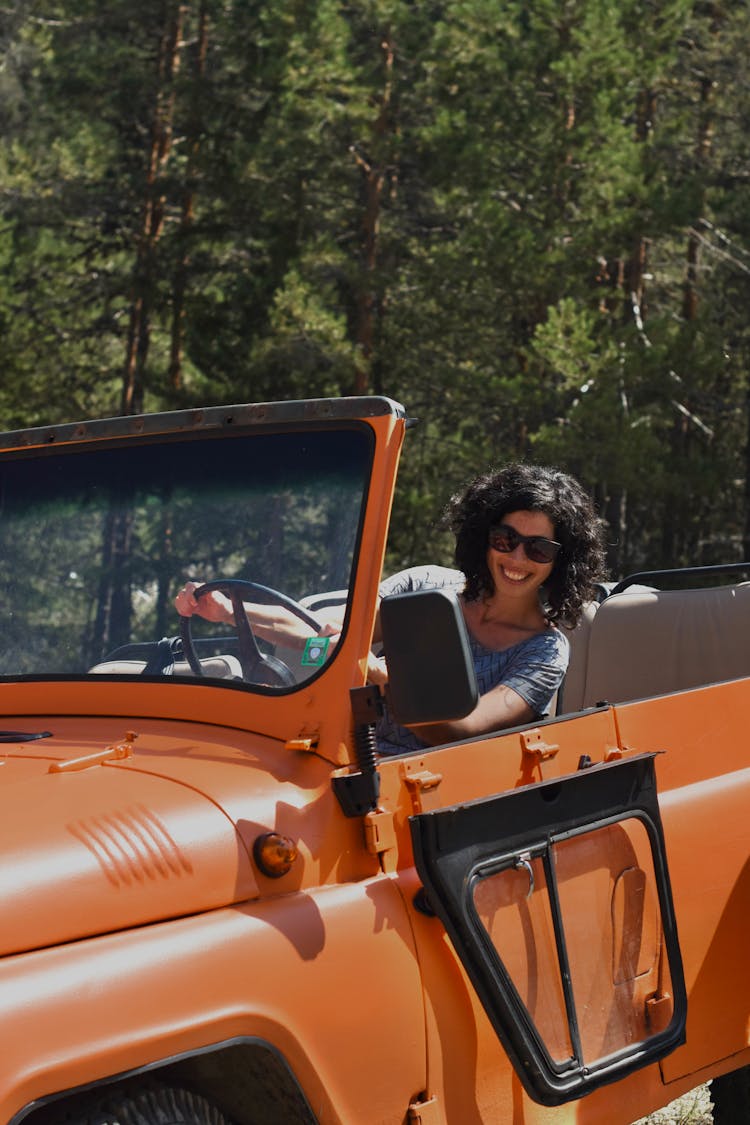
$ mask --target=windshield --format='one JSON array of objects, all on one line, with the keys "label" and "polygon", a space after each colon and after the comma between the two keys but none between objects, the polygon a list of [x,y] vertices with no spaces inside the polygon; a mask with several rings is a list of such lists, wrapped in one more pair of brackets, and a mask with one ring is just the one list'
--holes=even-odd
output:
[{"label": "windshield", "polygon": [[[242,630],[193,618],[194,660],[183,647],[174,597],[187,580],[238,579],[258,585],[240,588],[241,600],[279,606],[312,638],[326,613],[344,618],[372,453],[370,430],[355,425],[342,429],[169,438],[150,444],[126,443],[7,455],[0,462],[0,676],[125,674],[216,678],[260,685],[261,690],[288,690],[318,672],[335,648],[301,641],[290,647],[255,631],[243,643]],[[300,601],[314,616],[303,621],[294,613]]]}]

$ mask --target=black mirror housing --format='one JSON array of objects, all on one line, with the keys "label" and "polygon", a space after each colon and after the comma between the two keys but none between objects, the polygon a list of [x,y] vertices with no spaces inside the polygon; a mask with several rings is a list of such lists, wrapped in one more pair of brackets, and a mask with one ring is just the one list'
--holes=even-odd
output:
[{"label": "black mirror housing", "polygon": [[392,595],[383,599],[380,606],[381,629],[389,679],[386,691],[389,708],[394,718],[403,725],[448,721],[464,717],[474,709],[479,698],[468,634],[457,596],[451,591],[436,589]]}]

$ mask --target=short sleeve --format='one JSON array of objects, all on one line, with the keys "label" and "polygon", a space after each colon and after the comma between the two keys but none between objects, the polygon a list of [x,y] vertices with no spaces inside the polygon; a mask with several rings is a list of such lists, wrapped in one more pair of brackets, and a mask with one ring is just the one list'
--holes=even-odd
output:
[{"label": "short sleeve", "polygon": [[531,638],[525,643],[518,645],[513,657],[501,678],[500,682],[516,691],[536,714],[542,716],[548,713],[553,696],[560,686],[568,664],[570,649],[568,638],[558,629],[552,628]]}]

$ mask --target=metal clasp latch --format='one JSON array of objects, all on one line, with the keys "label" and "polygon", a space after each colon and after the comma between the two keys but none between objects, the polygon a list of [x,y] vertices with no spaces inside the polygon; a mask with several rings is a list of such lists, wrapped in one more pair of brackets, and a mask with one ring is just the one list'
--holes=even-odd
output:
[{"label": "metal clasp latch", "polygon": [[437,804],[437,798],[434,802],[424,800],[425,795],[435,793],[443,779],[443,775],[439,773],[430,771],[425,764],[423,759],[413,762],[406,762],[402,764],[401,773],[410,795],[414,813],[418,814]]},{"label": "metal clasp latch", "polygon": [[559,745],[546,743],[539,728],[535,728],[527,731],[521,732],[520,737],[523,754],[532,758],[536,764],[553,758],[559,753]]},{"label": "metal clasp latch", "polygon": [[531,897],[535,889],[535,879],[533,869],[531,863],[531,853],[527,852],[518,856],[514,863],[515,870],[526,870],[529,878],[529,887],[526,896],[527,901]]}]

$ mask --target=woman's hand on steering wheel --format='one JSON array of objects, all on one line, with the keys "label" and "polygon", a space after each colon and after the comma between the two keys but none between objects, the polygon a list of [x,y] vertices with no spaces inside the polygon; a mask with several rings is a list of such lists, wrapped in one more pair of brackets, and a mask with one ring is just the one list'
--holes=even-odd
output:
[{"label": "woman's hand on steering wheel", "polygon": [[210,590],[199,599],[194,596],[194,591],[201,587],[202,583],[187,581],[175,598],[175,607],[181,617],[189,617],[196,614],[210,622],[232,624],[234,620],[233,610],[231,600],[219,590]]},{"label": "woman's hand on steering wheel", "polygon": [[[192,640],[191,617],[197,614],[210,621],[230,624],[236,629],[240,662],[244,679],[249,682],[271,683],[292,686],[296,683],[296,676],[285,663],[274,655],[261,652],[255,636],[255,630],[276,640],[276,632],[283,620],[288,631],[290,621],[303,622],[302,635],[306,638],[320,634],[321,622],[307,610],[278,590],[242,579],[220,579],[204,584],[186,583],[174,601],[180,615],[180,628],[185,658],[196,676],[203,676],[203,671]],[[254,603],[247,602],[245,597],[254,599]]]}]

